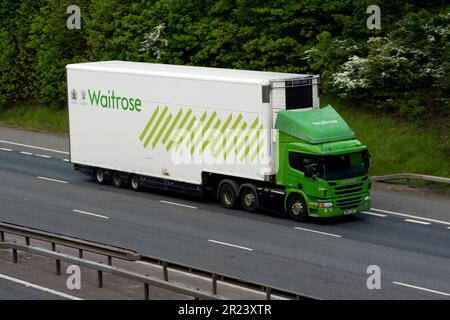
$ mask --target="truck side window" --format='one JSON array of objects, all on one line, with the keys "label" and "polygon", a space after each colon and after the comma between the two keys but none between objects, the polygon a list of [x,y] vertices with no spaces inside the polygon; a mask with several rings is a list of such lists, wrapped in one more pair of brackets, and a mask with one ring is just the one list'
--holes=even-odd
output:
[{"label": "truck side window", "polygon": [[304,170],[304,165],[303,161],[305,157],[304,156],[303,154],[296,152],[289,152],[289,165],[294,169],[303,172]]}]

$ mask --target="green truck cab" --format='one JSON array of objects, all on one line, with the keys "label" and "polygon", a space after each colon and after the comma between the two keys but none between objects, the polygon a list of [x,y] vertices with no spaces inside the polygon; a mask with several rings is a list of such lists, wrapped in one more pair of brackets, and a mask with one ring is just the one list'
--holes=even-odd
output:
[{"label": "green truck cab", "polygon": [[305,221],[307,217],[330,217],[358,213],[370,208],[370,180],[368,176],[369,160],[370,156],[367,147],[355,138],[355,134],[347,124],[331,106],[323,108],[304,111],[278,111],[275,127],[278,131],[277,142],[278,158],[278,166],[276,176],[276,184],[284,187],[284,209],[294,220]]}]

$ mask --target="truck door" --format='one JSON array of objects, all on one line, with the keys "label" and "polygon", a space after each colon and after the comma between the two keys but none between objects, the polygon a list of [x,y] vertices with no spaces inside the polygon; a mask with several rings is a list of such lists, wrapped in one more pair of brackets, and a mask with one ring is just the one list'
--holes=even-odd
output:
[{"label": "truck door", "polygon": [[312,164],[317,163],[317,157],[313,155],[307,154],[292,150],[287,149],[287,153],[286,158],[288,163],[287,164],[285,172],[285,176],[286,186],[297,189],[302,191],[309,197],[316,197],[318,188],[317,185],[317,180],[314,178],[306,178],[304,173],[305,171],[305,166],[308,164]]}]

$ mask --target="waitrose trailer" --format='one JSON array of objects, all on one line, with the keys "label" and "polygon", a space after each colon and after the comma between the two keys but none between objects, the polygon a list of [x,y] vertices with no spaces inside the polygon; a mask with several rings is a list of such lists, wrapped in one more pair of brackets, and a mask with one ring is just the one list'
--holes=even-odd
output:
[{"label": "waitrose trailer", "polygon": [[360,212],[370,207],[368,168],[370,159],[367,148],[356,139],[352,130],[331,106],[319,108],[318,87],[320,78],[308,75],[114,61],[67,65],[67,74],[70,134],[70,156],[75,169],[90,174],[101,184],[110,182],[118,188],[126,184],[138,191],[142,186],[197,195],[211,195],[218,198],[225,208],[241,208],[252,212],[262,207],[288,213],[294,220],[303,221],[309,217],[328,217]]}]

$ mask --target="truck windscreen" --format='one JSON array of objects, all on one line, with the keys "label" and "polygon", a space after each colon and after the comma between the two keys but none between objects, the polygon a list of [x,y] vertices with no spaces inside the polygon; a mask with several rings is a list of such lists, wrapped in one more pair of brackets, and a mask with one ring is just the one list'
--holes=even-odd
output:
[{"label": "truck windscreen", "polygon": [[365,151],[360,152],[341,155],[327,156],[321,157],[317,166],[317,176],[325,180],[334,180],[350,178],[358,176],[366,175],[368,173],[369,163],[369,155],[367,150],[363,150]]}]

